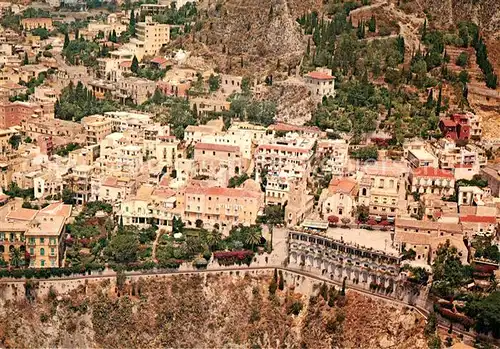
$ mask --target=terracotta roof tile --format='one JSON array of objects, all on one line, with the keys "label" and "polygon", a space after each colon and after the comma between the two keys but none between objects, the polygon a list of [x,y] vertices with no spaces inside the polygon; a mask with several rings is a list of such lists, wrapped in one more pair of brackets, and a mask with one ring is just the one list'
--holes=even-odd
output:
[{"label": "terracotta roof tile", "polygon": [[6,219],[9,220],[31,221],[36,215],[38,212],[38,210],[23,208],[18,208],[20,209],[13,210],[8,213],[7,212]]},{"label": "terracotta roof tile", "polygon": [[316,71],[315,71],[308,73],[307,76],[314,79],[325,80],[333,80],[334,78],[334,77],[328,74]]},{"label": "terracotta roof tile", "polygon": [[209,143],[202,143],[200,143],[202,142],[196,143],[195,148],[197,150],[220,151],[225,152],[239,152],[239,147],[237,146],[219,144]]},{"label": "terracotta roof tile", "polygon": [[442,178],[453,179],[454,177],[452,172],[447,170],[439,169],[431,167],[421,167],[414,169],[413,172],[414,177],[436,178]]},{"label": "terracotta roof tile", "polygon": [[229,188],[211,187],[207,188],[190,186],[192,187],[187,187],[185,193],[188,194],[195,195],[218,196],[227,197],[248,198],[258,198],[262,195],[259,193],[237,188]]},{"label": "terracotta roof tile", "polygon": [[495,224],[496,222],[496,217],[492,216],[483,216],[471,215],[467,215],[465,216],[461,216],[460,218],[460,222],[469,223],[486,223]]}]

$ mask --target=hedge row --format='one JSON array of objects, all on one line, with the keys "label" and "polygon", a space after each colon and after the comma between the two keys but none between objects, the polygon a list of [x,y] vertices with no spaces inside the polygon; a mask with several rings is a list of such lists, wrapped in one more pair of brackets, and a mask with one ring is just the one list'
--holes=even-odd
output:
[{"label": "hedge row", "polygon": [[36,269],[32,268],[20,269],[0,269],[0,278],[25,278],[29,279],[33,278],[40,279],[44,279],[54,277],[61,277],[75,275],[84,275],[89,274],[93,271],[103,271],[105,267],[99,264],[91,264],[89,265],[82,266],[63,268],[50,268]]}]

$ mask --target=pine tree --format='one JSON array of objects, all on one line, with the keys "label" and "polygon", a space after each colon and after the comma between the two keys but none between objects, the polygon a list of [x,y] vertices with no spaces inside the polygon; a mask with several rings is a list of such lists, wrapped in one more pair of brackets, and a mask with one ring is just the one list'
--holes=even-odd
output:
[{"label": "pine tree", "polygon": [[67,48],[70,42],[69,36],[67,32],[65,34],[64,40],[63,49]]},{"label": "pine tree", "polygon": [[440,84],[438,97],[436,107],[436,116],[440,117],[439,116],[441,111],[442,95],[442,84]]},{"label": "pine tree", "polygon": [[111,36],[111,40],[109,40],[115,43],[117,42],[117,35],[115,30],[113,29]]},{"label": "pine tree", "polygon": [[135,54],[132,60],[131,67],[131,71],[136,74],[138,73],[139,69],[139,65],[137,57],[136,58]]}]

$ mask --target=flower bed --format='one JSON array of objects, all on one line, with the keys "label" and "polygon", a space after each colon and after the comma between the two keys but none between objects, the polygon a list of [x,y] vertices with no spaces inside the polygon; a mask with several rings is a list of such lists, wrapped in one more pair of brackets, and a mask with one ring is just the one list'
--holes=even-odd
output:
[{"label": "flower bed", "polygon": [[463,325],[464,327],[469,328],[473,326],[474,322],[474,320],[470,318],[463,314],[453,312],[452,310],[442,307],[437,307],[438,312],[444,317],[453,322],[457,322]]},{"label": "flower bed", "polygon": [[250,265],[254,256],[254,252],[249,250],[242,250],[238,251],[228,251],[214,252],[214,259],[216,259],[220,265],[227,266],[237,264],[239,265],[244,264]]}]

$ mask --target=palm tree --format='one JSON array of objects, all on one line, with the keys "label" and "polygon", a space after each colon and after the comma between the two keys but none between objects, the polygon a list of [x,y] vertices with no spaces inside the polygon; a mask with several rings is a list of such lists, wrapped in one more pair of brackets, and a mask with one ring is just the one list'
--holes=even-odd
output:
[{"label": "palm tree", "polygon": [[222,235],[220,231],[215,229],[211,230],[213,231],[207,232],[206,239],[206,241],[210,249],[211,250],[212,250],[217,246],[218,246],[222,239]]},{"label": "palm tree", "polygon": [[249,230],[246,237],[245,242],[247,245],[251,245],[252,246],[252,250],[255,246],[255,245],[259,244],[261,240],[261,231],[258,229],[249,229]]},{"label": "palm tree", "polygon": [[10,253],[10,265],[15,268],[17,268],[21,267],[24,263],[24,261],[21,255],[21,250],[20,252],[19,248],[13,248]]}]

